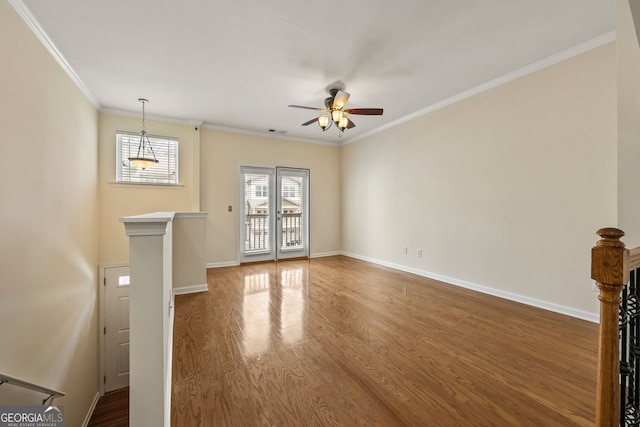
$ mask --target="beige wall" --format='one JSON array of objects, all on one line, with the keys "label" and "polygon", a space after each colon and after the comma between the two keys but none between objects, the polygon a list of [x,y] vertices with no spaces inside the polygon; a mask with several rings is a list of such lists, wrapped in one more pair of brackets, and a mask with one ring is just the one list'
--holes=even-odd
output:
[{"label": "beige wall", "polygon": [[[460,283],[483,286],[505,293],[559,305],[589,316],[597,312],[596,296],[592,290],[590,278],[590,249],[597,239],[596,229],[616,224],[616,96],[615,45],[611,43],[344,147],[342,161],[343,249],[347,252],[451,279]],[[423,249],[423,258],[415,256],[418,249]],[[401,253],[404,246],[408,247],[408,256]]]},{"label": "beige wall", "polygon": [[[179,177],[180,187],[127,184],[114,184],[116,180],[115,158],[116,154],[116,131],[140,132],[141,118],[128,117],[101,113],[99,131],[99,153],[100,165],[99,169],[100,225],[100,261],[101,265],[128,263],[129,257],[129,245],[123,224],[119,223],[120,217],[137,215],[160,211],[189,211],[198,210],[198,199],[197,195],[199,184],[197,176],[199,166],[198,151],[200,131],[189,125],[149,120],[145,120],[148,133],[154,135],[179,138]],[[152,99],[148,106],[147,113],[151,107]]]},{"label": "beige wall", "polygon": [[[203,129],[201,137],[201,210],[208,212],[207,263],[212,264],[231,263],[238,262],[238,181],[239,165],[284,166],[310,169],[310,248],[311,256],[340,250],[340,151],[338,147],[293,142],[274,138],[235,134],[209,129]],[[228,205],[233,206],[233,212],[228,212]]]},{"label": "beige wall", "polygon": [[623,239],[629,248],[640,246],[640,186],[640,122],[640,51],[628,0],[617,0],[617,31],[618,95],[618,200],[619,207],[618,220],[618,226],[628,235]]},{"label": "beige wall", "polygon": [[[98,117],[96,111],[7,2],[0,2],[0,56],[1,60],[0,97],[0,219],[0,326],[0,372],[64,391],[68,395],[55,401],[65,407],[65,425],[80,426],[98,391],[98,331],[97,152]],[[4,384],[0,389],[0,405],[10,403],[17,388]],[[39,405],[44,395],[37,393],[24,393],[21,404]]]}]

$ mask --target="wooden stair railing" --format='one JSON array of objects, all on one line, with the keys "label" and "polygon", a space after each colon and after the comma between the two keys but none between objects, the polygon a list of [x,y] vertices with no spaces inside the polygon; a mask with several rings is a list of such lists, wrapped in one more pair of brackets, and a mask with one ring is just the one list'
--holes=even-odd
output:
[{"label": "wooden stair railing", "polygon": [[640,268],[640,247],[630,250],[625,248],[625,244],[620,239],[626,234],[621,230],[614,228],[602,228],[597,233],[601,238],[592,250],[591,276],[599,288],[600,314],[596,402],[596,427],[612,427],[621,425],[621,401],[620,370],[620,315],[621,293],[629,281],[630,272]]},{"label": "wooden stair railing", "polygon": [[628,251],[620,238],[625,234],[620,230],[613,228],[602,228],[597,233],[601,238],[592,250],[591,278],[596,281],[599,290],[600,310],[599,342],[597,376],[596,403],[596,427],[612,427],[620,425],[620,397],[619,374],[620,367],[619,346],[619,308],[621,300],[620,294],[628,280]]}]

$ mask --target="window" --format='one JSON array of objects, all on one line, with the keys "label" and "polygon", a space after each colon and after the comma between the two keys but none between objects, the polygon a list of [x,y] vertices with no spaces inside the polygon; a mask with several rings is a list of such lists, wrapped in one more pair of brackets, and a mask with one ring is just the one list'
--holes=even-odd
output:
[{"label": "window", "polygon": [[288,197],[292,198],[296,197],[296,188],[295,186],[285,185],[282,188],[282,196],[284,197]]},{"label": "window", "polygon": [[128,159],[137,155],[140,142],[140,135],[132,133],[116,132],[116,155],[117,163],[116,178],[117,182],[149,183],[166,184],[178,184],[178,140],[173,138],[149,136],[149,140],[158,163],[153,167],[145,169],[140,169],[131,164]]},{"label": "window", "polygon": [[255,197],[267,197],[268,195],[268,189],[266,185],[256,185],[255,188]]}]

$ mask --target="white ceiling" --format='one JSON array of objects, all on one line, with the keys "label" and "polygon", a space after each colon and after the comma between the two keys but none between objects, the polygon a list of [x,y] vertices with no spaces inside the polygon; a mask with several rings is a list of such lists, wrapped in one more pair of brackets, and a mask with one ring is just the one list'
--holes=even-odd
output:
[{"label": "white ceiling", "polygon": [[[269,128],[283,133],[278,137],[337,144],[386,128],[452,97],[551,56],[594,40],[611,40],[615,24],[615,2],[610,0],[399,0],[394,2],[379,0],[314,1],[292,0],[9,0],[28,20],[30,15],[86,87],[101,110],[140,114],[139,97],[149,98],[148,115],[188,121],[203,121],[205,126],[269,135]],[[316,115],[314,111],[286,107],[290,104],[322,107],[329,86],[338,81],[352,95],[346,107],[383,107],[384,116],[350,116],[357,126],[339,138],[335,127],[323,133],[317,125],[299,126]]]}]

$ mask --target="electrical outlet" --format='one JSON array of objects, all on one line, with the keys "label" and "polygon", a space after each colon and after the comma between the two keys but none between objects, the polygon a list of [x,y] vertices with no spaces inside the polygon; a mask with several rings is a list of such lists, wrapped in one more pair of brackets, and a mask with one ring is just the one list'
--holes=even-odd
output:
[{"label": "electrical outlet", "polygon": [[232,205],[229,205],[228,208],[228,212],[232,212]]},{"label": "electrical outlet", "polygon": [[422,257],[423,256],[423,252],[420,248],[418,251],[417,249],[417,255],[418,257]]},{"label": "electrical outlet", "polygon": [[407,255],[408,253],[408,249],[405,245],[405,247],[403,247],[403,254]]}]

